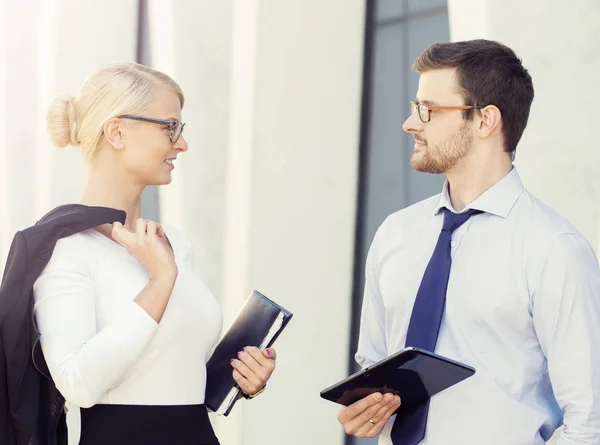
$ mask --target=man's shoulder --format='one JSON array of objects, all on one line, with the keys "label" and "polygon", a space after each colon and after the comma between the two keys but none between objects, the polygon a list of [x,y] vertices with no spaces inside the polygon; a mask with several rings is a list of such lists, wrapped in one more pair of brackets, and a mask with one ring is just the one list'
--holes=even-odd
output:
[{"label": "man's shoulder", "polygon": [[591,256],[596,257],[594,248],[588,240],[570,220],[525,189],[521,199],[518,203],[516,224],[512,227],[517,231],[513,233],[514,241],[528,252],[526,257],[538,264],[545,259],[550,252],[563,257],[577,258]]},{"label": "man's shoulder", "polygon": [[378,245],[387,245],[407,242],[407,240],[413,240],[418,239],[419,233],[433,221],[436,216],[435,212],[440,199],[440,194],[439,194],[399,210],[387,216],[377,229],[373,242]]},{"label": "man's shoulder", "polygon": [[583,236],[574,224],[564,216],[527,190],[526,188],[523,194],[523,198],[520,203],[523,209],[526,213],[526,217],[530,223],[526,225],[531,231],[547,237],[554,238],[561,235],[573,235],[584,238]]}]

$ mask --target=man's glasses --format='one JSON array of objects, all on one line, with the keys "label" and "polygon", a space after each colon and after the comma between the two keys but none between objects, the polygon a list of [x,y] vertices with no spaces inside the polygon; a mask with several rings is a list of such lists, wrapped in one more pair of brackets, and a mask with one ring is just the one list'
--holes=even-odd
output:
[{"label": "man's glasses", "polygon": [[417,112],[421,121],[424,123],[428,123],[431,119],[431,111],[444,110],[458,110],[481,109],[486,107],[484,106],[471,105],[457,106],[443,106],[431,105],[424,103],[416,103],[411,101],[410,104],[411,115]]},{"label": "man's glasses", "polygon": [[122,118],[135,120],[158,124],[162,125],[166,128],[170,130],[170,142],[175,143],[179,138],[183,130],[185,123],[175,120],[166,120],[150,118],[140,116],[130,115],[121,115],[117,118]]}]

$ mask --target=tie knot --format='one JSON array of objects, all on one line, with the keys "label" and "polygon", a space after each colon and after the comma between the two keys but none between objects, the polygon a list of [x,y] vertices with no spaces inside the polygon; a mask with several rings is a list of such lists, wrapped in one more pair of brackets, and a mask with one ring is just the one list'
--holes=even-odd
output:
[{"label": "tie knot", "polygon": [[467,221],[471,216],[482,212],[479,210],[471,209],[466,212],[462,213],[454,213],[449,210],[445,209],[444,216],[444,220],[443,224],[442,231],[447,231],[451,233]]}]

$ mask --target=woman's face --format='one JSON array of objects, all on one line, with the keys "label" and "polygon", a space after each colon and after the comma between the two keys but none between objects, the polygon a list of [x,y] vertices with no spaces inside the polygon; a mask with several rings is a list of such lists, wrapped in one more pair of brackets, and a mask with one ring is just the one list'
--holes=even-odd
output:
[{"label": "woman's face", "polygon": [[[170,140],[171,130],[160,124],[123,118],[120,127],[123,140],[123,148],[120,153],[123,167],[140,185],[159,185],[171,183],[172,177],[172,171],[175,167],[175,158],[182,152],[187,151],[188,145],[182,133],[173,144]],[[165,120],[174,120],[181,121],[181,108],[178,94],[163,88],[156,88],[153,100],[149,109],[142,117]]]}]

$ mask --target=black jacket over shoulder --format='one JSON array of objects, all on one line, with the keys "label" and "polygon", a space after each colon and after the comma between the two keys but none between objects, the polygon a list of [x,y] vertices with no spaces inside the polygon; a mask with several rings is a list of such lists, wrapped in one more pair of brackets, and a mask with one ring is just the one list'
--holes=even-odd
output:
[{"label": "black jacket over shoulder", "polygon": [[9,252],[0,289],[0,445],[67,445],[66,417],[64,411],[64,400],[51,378],[39,344],[39,334],[35,325],[33,310],[33,285],[51,258],[57,240],[100,225],[117,221],[125,223],[125,212],[108,208],[71,204],[58,207],[49,212],[33,226],[16,233]]}]

